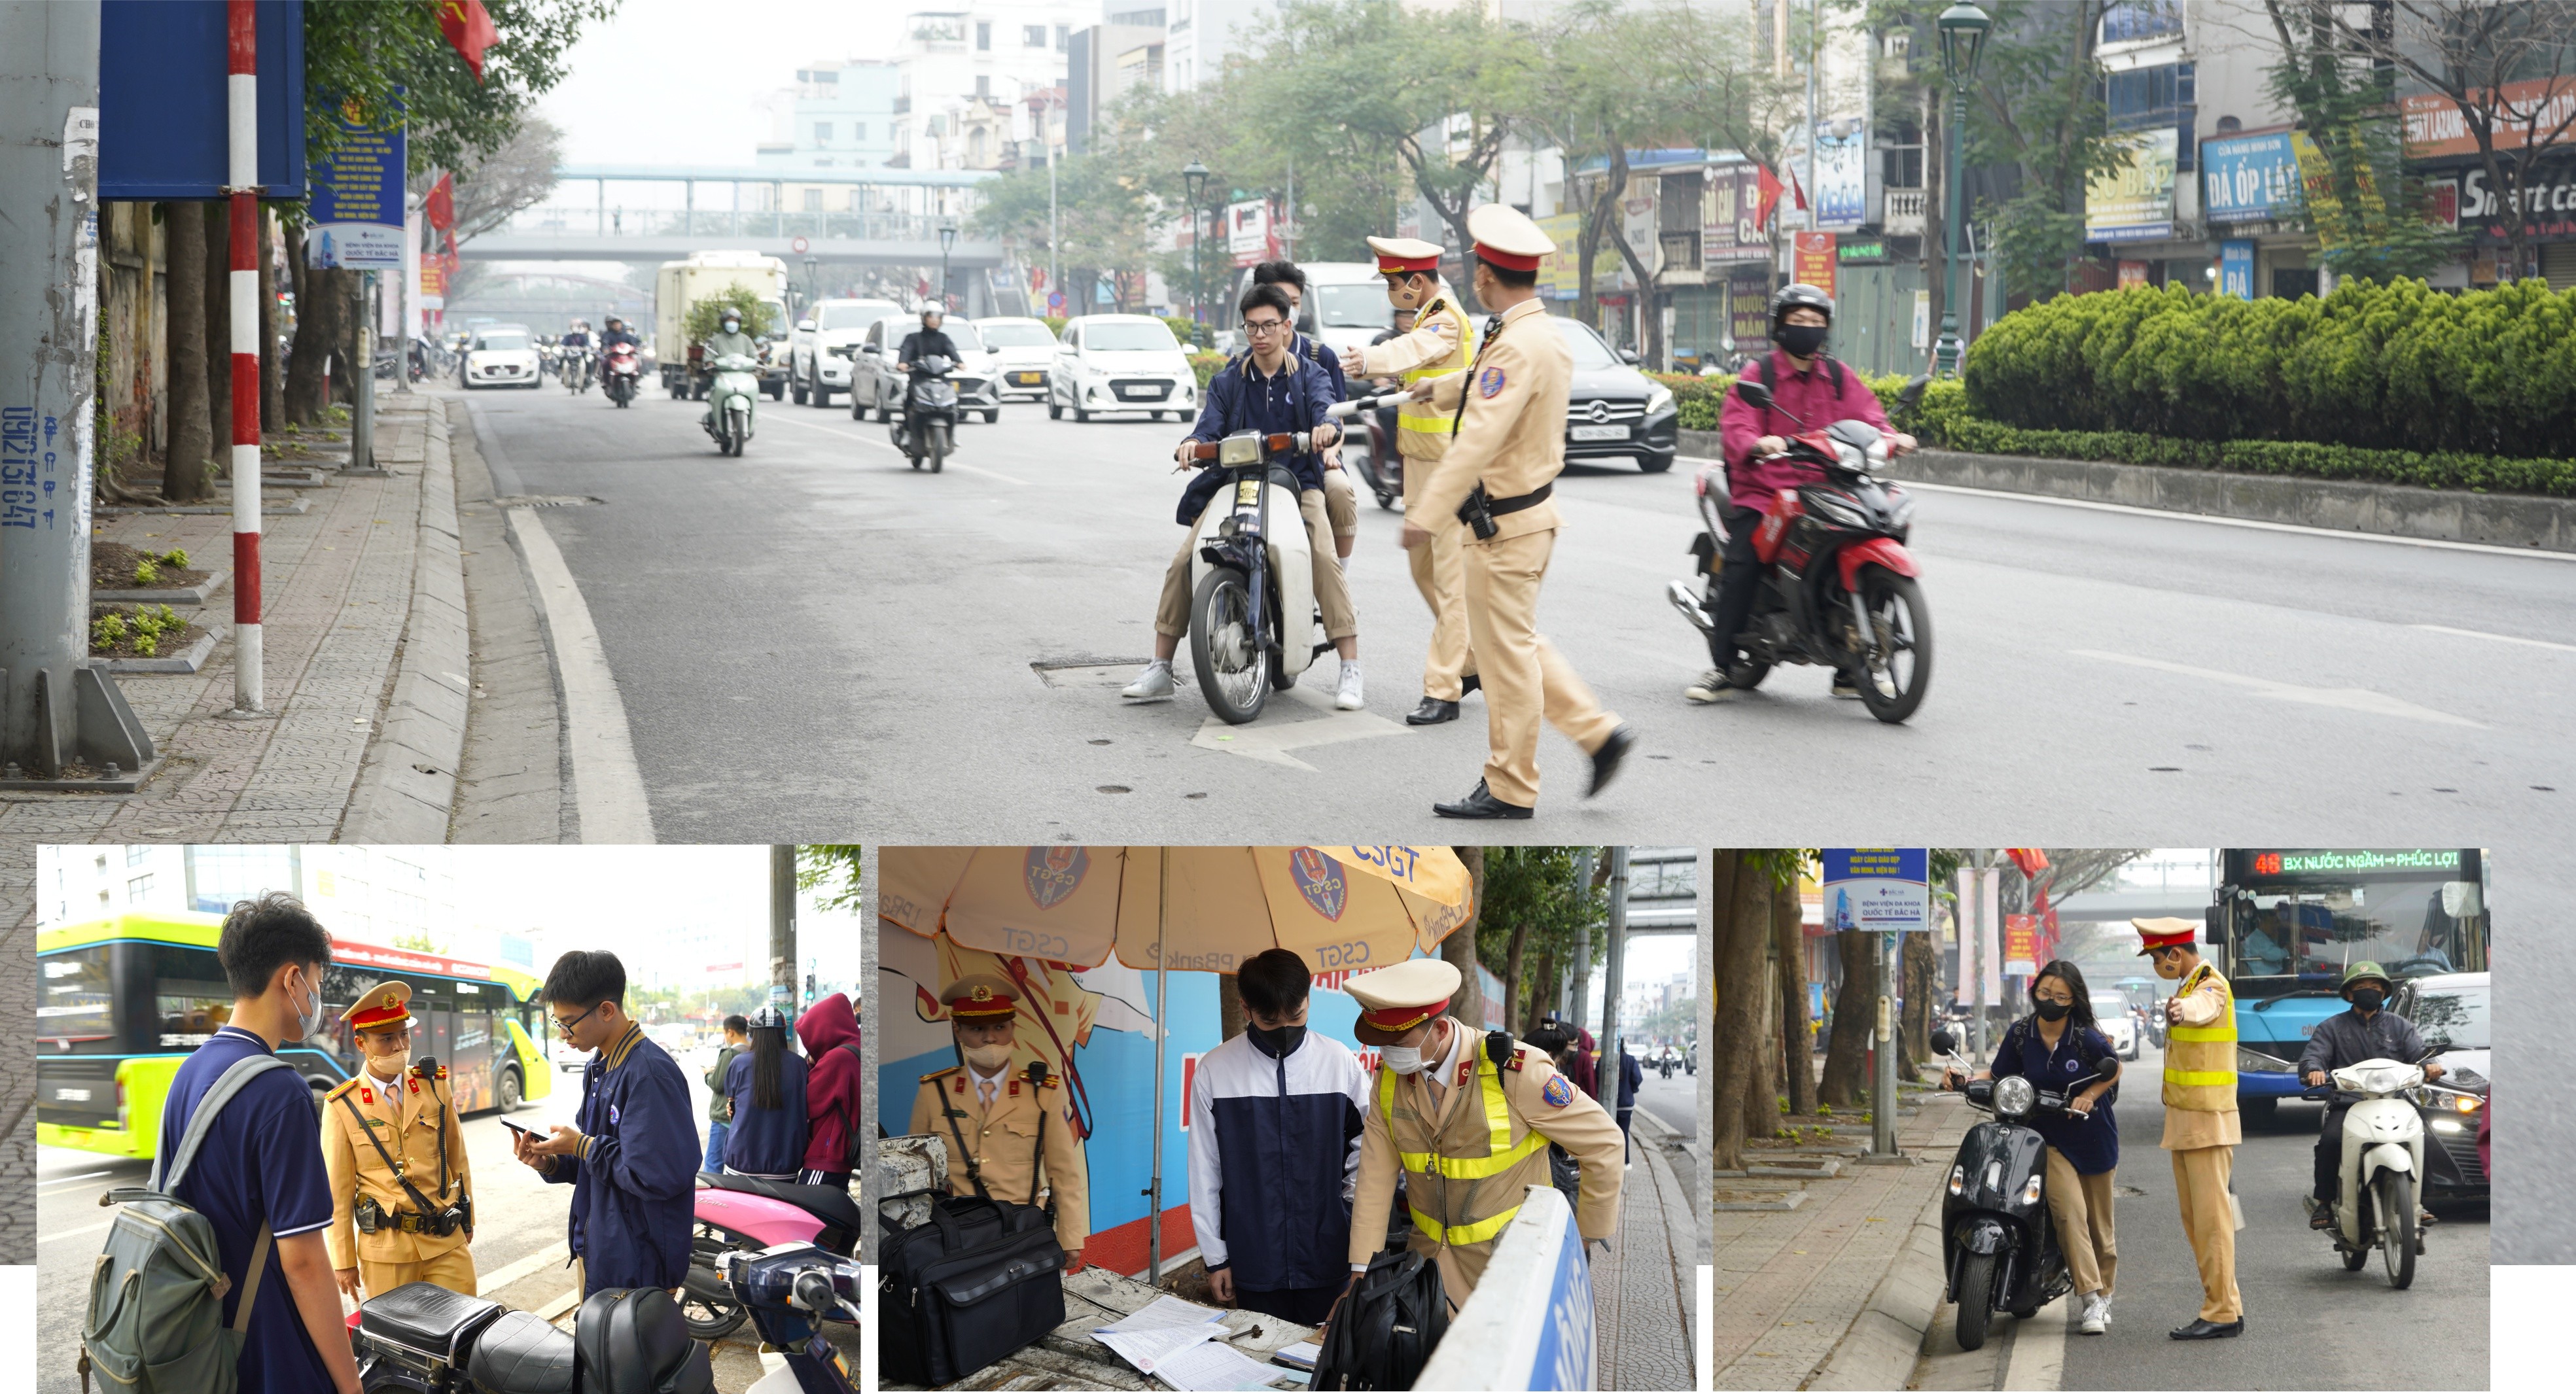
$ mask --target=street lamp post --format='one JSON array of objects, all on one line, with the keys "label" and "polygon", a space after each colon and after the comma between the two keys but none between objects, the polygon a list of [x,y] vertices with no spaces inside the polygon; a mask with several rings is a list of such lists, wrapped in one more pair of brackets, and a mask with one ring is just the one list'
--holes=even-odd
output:
[{"label": "street lamp post", "polygon": [[808,308],[821,299],[819,284],[819,257],[812,255],[804,257],[804,265],[807,272],[808,283],[807,288]]},{"label": "street lamp post", "polygon": [[1194,158],[1182,171],[1192,226],[1192,296],[1194,319],[1202,325],[1206,324],[1201,246],[1204,234],[1200,213],[1202,191],[1209,174],[1208,170]]},{"label": "street lamp post", "polygon": [[938,304],[944,315],[952,308],[949,303],[949,277],[951,252],[959,230],[952,224],[943,224],[938,230],[939,239],[942,253],[942,274],[940,278]]},{"label": "street lamp post", "polygon": [[1947,159],[1944,170],[1945,218],[1943,315],[1932,366],[1936,376],[1957,376],[1965,351],[1959,333],[1959,245],[1964,238],[1962,160],[1967,88],[1973,81],[1992,22],[1987,13],[1969,0],[1960,0],[1938,16],[1937,25],[1944,68],[1953,92]]}]

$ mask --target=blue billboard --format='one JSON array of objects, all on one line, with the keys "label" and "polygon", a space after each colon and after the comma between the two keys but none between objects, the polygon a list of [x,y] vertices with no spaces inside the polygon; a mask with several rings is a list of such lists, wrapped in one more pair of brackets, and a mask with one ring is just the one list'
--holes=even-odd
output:
[{"label": "blue billboard", "polygon": [[2205,217],[2212,222],[2278,221],[2296,214],[2300,203],[2300,176],[2290,132],[2279,132],[2264,135],[2205,140],[2201,146]]},{"label": "blue billboard", "polygon": [[2251,239],[2229,239],[2221,243],[2219,286],[2221,294],[2245,300],[2255,299],[2254,278],[2255,244]]},{"label": "blue billboard", "polygon": [[[103,0],[100,9],[100,95],[98,197],[102,200],[211,200],[221,197],[228,181],[227,6],[220,0]],[[300,0],[256,0],[258,166],[263,198],[293,200],[305,197],[303,10]]]}]

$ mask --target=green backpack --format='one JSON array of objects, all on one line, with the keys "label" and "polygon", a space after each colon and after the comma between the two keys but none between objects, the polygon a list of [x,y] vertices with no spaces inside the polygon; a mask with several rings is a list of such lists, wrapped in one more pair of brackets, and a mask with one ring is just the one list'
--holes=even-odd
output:
[{"label": "green backpack", "polygon": [[266,1223],[259,1231],[235,1320],[225,1328],[220,1309],[232,1283],[222,1267],[214,1227],[206,1217],[173,1194],[223,1106],[260,1073],[293,1067],[272,1054],[237,1061],[217,1080],[198,1104],[166,1170],[157,1162],[149,1187],[118,1187],[101,1198],[101,1205],[122,1205],[94,1268],[78,1366],[85,1394],[94,1369],[117,1394],[235,1394],[237,1363],[273,1239]]}]

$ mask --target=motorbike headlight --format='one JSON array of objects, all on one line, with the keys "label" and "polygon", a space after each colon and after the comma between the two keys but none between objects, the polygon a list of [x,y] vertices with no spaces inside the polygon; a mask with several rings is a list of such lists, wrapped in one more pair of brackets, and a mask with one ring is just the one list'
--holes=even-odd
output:
[{"label": "motorbike headlight", "polygon": [[2295,1073],[2295,1066],[2293,1062],[2240,1046],[2236,1054],[2236,1067],[2239,1073]]},{"label": "motorbike headlight", "polygon": [[1949,1176],[1947,1188],[1950,1195],[1956,1196],[1962,1193],[1965,1183],[1965,1179],[1963,1166],[1954,1164]]},{"label": "motorbike headlight", "polygon": [[1236,466],[1257,463],[1260,457],[1260,440],[1256,437],[1247,435],[1227,438],[1220,443],[1219,464],[1227,466]]},{"label": "motorbike headlight", "polygon": [[1997,1114],[2002,1117],[2019,1117],[2027,1113],[2035,1101],[2035,1088],[2027,1078],[2020,1076],[2005,1076],[1994,1081],[1992,1104]]},{"label": "motorbike headlight", "polygon": [[2331,1077],[2337,1088],[2361,1093],[2388,1096],[2422,1084],[2422,1074],[2418,1067],[2383,1060],[2361,1064],[2333,1071]]},{"label": "motorbike headlight", "polygon": [[1646,415],[1651,416],[1671,407],[1674,402],[1674,395],[1669,387],[1658,384],[1646,399],[1645,410]]},{"label": "motorbike headlight", "polygon": [[1810,510],[1839,525],[1854,528],[1865,528],[1869,526],[1869,520],[1865,512],[1857,505],[1841,496],[1819,489],[1804,500]]}]

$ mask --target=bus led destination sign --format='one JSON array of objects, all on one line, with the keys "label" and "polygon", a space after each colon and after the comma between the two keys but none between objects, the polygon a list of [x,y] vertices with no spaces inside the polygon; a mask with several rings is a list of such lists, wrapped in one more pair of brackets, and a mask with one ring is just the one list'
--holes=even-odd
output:
[{"label": "bus led destination sign", "polygon": [[2338,880],[2439,876],[2462,877],[2465,857],[2461,849],[2246,849],[2229,851],[2231,880]]}]

